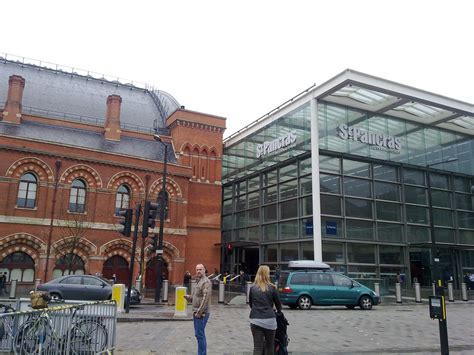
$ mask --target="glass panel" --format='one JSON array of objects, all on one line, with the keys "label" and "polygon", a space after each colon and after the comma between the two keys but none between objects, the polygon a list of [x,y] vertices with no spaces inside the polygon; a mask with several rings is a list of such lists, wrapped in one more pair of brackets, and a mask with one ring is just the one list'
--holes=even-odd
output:
[{"label": "glass panel", "polygon": [[263,186],[266,186],[271,185],[277,183],[277,172],[276,170],[272,170],[272,171],[264,173],[263,176]]},{"label": "glass panel", "polygon": [[331,242],[323,241],[322,246],[322,254],[323,262],[331,262],[344,263],[343,243]]},{"label": "glass panel", "polygon": [[332,238],[342,238],[344,237],[344,233],[342,219],[340,219],[332,217],[321,217],[321,234],[323,237]]},{"label": "glass panel", "polygon": [[268,246],[264,246],[263,250],[264,262],[277,262],[277,252],[278,250],[276,245],[266,245]]},{"label": "glass panel", "polygon": [[252,227],[247,230],[248,236],[248,240],[251,241],[257,241],[257,243],[260,239],[260,227]]},{"label": "glass panel", "polygon": [[259,215],[260,217],[259,209],[257,208],[248,211],[248,225],[255,225],[259,224]]},{"label": "glass panel", "polygon": [[228,230],[232,229],[232,225],[233,215],[227,215],[229,216],[224,216],[222,220],[222,226],[223,230]]},{"label": "glass panel", "polygon": [[295,220],[291,221],[283,222],[279,223],[280,235],[280,239],[297,239],[298,237],[298,220]]},{"label": "glass panel", "polygon": [[379,250],[380,264],[396,264],[403,265],[404,263],[404,258],[403,251],[402,247],[396,246],[390,246],[380,245]]},{"label": "glass panel", "polygon": [[268,225],[264,225],[263,228],[263,241],[270,241],[277,240],[277,225],[275,224],[272,224]]},{"label": "glass panel", "polygon": [[347,243],[347,248],[348,262],[359,263],[375,263],[375,246],[368,244],[355,244]]},{"label": "glass panel", "polygon": [[425,184],[425,176],[423,171],[417,170],[408,169],[404,169],[404,174],[403,172],[404,177],[404,181],[406,184],[419,185],[424,186]]},{"label": "glass panel", "polygon": [[429,242],[431,241],[430,236],[430,231],[428,227],[412,226],[408,225],[407,228],[407,241],[410,243],[416,243]]},{"label": "glass panel", "polygon": [[398,242],[404,241],[403,240],[403,225],[393,224],[381,223],[377,223],[378,239],[379,241]]},{"label": "glass panel", "polygon": [[299,259],[298,252],[298,243],[287,243],[285,244],[280,244],[281,261],[284,262],[288,261],[297,260]]},{"label": "glass panel", "polygon": [[240,211],[246,209],[246,201],[247,195],[242,195],[235,198],[235,207],[236,211]]},{"label": "glass panel", "polygon": [[455,195],[456,203],[456,208],[458,209],[469,210],[473,211],[473,197],[472,195],[456,193]]},{"label": "glass panel", "polygon": [[265,204],[269,203],[276,202],[277,198],[277,187],[276,185],[271,187],[263,189],[263,203]]},{"label": "glass panel", "polygon": [[369,177],[371,176],[370,171],[370,164],[365,162],[356,161],[352,160],[344,159],[343,163],[344,169],[344,174],[347,175],[362,177]]},{"label": "glass panel", "polygon": [[223,187],[223,197],[224,199],[231,198],[232,196],[233,186],[231,185],[229,186],[227,186]]},{"label": "glass panel", "polygon": [[309,157],[304,160],[300,161],[300,176],[311,174],[312,171],[311,166],[311,157]]},{"label": "glass panel", "polygon": [[249,208],[256,207],[260,205],[260,201],[259,199],[260,195],[260,191],[256,191],[248,194],[248,206]]},{"label": "glass panel", "polygon": [[440,226],[453,226],[453,216],[452,211],[447,210],[433,209],[433,220],[435,225]]},{"label": "glass panel", "polygon": [[340,167],[340,160],[339,158],[331,157],[320,155],[319,159],[320,165],[320,171],[324,171],[336,173],[340,173],[341,172]]},{"label": "glass panel", "polygon": [[350,198],[345,198],[345,211],[347,217],[352,217],[372,219],[373,217],[372,212],[372,208],[373,202],[365,200],[354,199]]},{"label": "glass panel", "polygon": [[26,182],[38,183],[37,182],[37,180],[34,174],[30,173],[23,174],[20,180]]},{"label": "glass panel", "polygon": [[430,186],[433,187],[444,189],[449,189],[449,177],[446,175],[438,174],[434,173],[430,173]]},{"label": "glass panel", "polygon": [[246,181],[242,181],[235,184],[235,195],[237,195],[246,194],[247,190],[246,189]]},{"label": "glass panel", "polygon": [[455,241],[455,234],[453,229],[447,229],[435,228],[434,233],[435,237],[435,241],[438,243],[454,243]]},{"label": "glass panel", "polygon": [[298,187],[297,182],[299,181],[295,179],[284,183],[280,184],[279,188],[280,192],[280,200],[289,198],[296,197],[298,193]]},{"label": "glass panel", "polygon": [[[474,231],[464,230],[459,230],[459,243],[464,244],[469,244],[474,245]],[[474,264],[472,265],[473,267],[474,265]],[[473,260],[474,262],[474,257]]]},{"label": "glass panel", "polygon": [[287,165],[280,168],[280,181],[284,181],[289,179],[296,178],[297,176],[297,164],[295,161],[293,164]]},{"label": "glass panel", "polygon": [[407,203],[411,203],[425,205],[427,204],[427,200],[426,189],[421,187],[419,187],[407,186],[409,185],[405,186],[405,199]]},{"label": "glass panel", "polygon": [[376,201],[377,216],[378,221],[379,220],[396,221],[401,221],[401,209],[399,204],[380,202]]},{"label": "glass panel", "polygon": [[303,238],[309,238],[313,237],[313,219],[311,218],[305,218],[300,220],[300,224],[301,230],[300,237]]},{"label": "glass panel", "polygon": [[312,193],[312,177],[310,176],[302,178],[299,179],[300,183],[300,195],[304,195]]},{"label": "glass panel", "polygon": [[411,206],[406,205],[406,214],[407,222],[411,223],[415,223],[426,224],[429,222],[428,213],[428,209],[423,207]]},{"label": "glass panel", "polygon": [[345,195],[361,197],[365,197],[369,198],[372,197],[371,181],[359,179],[351,178],[344,177],[344,191]]},{"label": "glass panel", "polygon": [[294,200],[289,200],[281,203],[279,204],[280,208],[280,219],[283,219],[294,218],[298,216],[297,199],[292,199]]},{"label": "glass panel", "polygon": [[469,179],[468,178],[456,177],[454,179],[454,185],[455,191],[471,193],[471,184]]},{"label": "glass panel", "polygon": [[458,211],[457,213],[459,225],[460,228],[467,228],[474,229],[474,213],[464,212]]},{"label": "glass panel", "polygon": [[368,221],[350,220],[346,220],[346,236],[348,239],[367,240],[374,240],[374,223]]},{"label": "glass panel", "polygon": [[302,256],[301,260],[314,260],[314,243],[312,242],[302,242],[301,244]]},{"label": "glass panel", "polygon": [[321,214],[336,215],[341,215],[341,198],[336,196],[322,195],[320,195]]},{"label": "glass panel", "polygon": [[301,216],[305,216],[312,215],[312,197],[311,195],[300,199],[301,203]]},{"label": "glass panel", "polygon": [[340,194],[340,182],[341,178],[338,176],[322,174],[320,174],[320,191],[323,192],[329,193]]},{"label": "glass panel", "polygon": [[241,241],[246,241],[247,239],[247,229],[243,228],[245,229],[239,229],[235,231],[235,236],[236,240]]},{"label": "glass panel", "polygon": [[274,205],[271,205],[263,207],[263,221],[266,222],[271,222],[276,221],[277,217],[277,213],[276,204],[272,204]]},{"label": "glass panel", "polygon": [[398,182],[398,169],[395,167],[391,166],[374,164],[373,168],[374,172],[374,179],[381,180],[391,181],[394,182]]},{"label": "glass panel", "polygon": [[385,200],[396,201],[400,201],[400,189],[398,185],[388,183],[376,182],[375,183],[375,195],[376,199]]},{"label": "glass panel", "polygon": [[247,226],[246,212],[245,211],[243,212],[237,213],[233,216],[235,216],[235,228],[242,228]]},{"label": "glass panel", "polygon": [[259,189],[260,185],[260,177],[258,176],[251,178],[248,181],[248,191],[250,191],[254,190]]}]

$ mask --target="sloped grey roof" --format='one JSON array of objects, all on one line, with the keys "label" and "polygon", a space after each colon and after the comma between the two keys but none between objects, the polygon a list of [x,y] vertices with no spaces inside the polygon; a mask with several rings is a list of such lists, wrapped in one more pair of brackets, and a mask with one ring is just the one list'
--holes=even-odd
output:
[{"label": "sloped grey roof", "polygon": [[103,125],[106,113],[106,100],[109,95],[116,94],[122,96],[121,117],[122,128],[153,132],[153,128],[163,128],[165,119],[179,107],[179,103],[168,93],[150,88],[140,88],[136,86],[75,73],[73,69],[69,71],[53,69],[38,65],[19,62],[0,58],[0,107],[3,107],[7,97],[9,76],[14,75],[22,76],[26,80],[23,98],[23,112],[49,117],[76,120]]},{"label": "sloped grey roof", "polygon": [[[124,136],[123,135],[120,142],[113,142],[105,140],[102,134],[100,133],[59,126],[54,126],[41,123],[25,121],[18,125],[11,124],[0,121],[0,135],[6,135],[62,144],[72,146],[128,155],[158,161],[164,161],[164,145],[158,142]],[[175,163],[176,159],[173,153],[172,145],[167,143],[168,149],[167,159],[171,163]]]}]

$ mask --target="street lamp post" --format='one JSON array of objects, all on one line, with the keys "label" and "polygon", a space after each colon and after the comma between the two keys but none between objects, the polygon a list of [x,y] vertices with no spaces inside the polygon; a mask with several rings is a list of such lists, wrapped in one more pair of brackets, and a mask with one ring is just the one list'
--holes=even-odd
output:
[{"label": "street lamp post", "polygon": [[457,158],[448,158],[447,160],[439,162],[426,165],[427,171],[427,177],[428,199],[429,215],[430,223],[431,245],[431,274],[432,282],[437,284],[438,276],[438,269],[437,265],[440,260],[438,254],[438,250],[435,237],[435,227],[433,217],[434,216],[433,211],[432,195],[431,186],[431,176],[430,178],[431,167],[441,164],[456,161],[459,159]]},{"label": "street lamp post", "polygon": [[158,134],[154,134],[154,139],[164,145],[164,159],[163,176],[162,189],[159,194],[157,202],[159,203],[160,209],[160,222],[159,233],[158,246],[156,251],[157,263],[157,269],[155,295],[155,302],[160,302],[161,300],[162,277],[163,261],[163,242],[164,222],[166,198],[166,188],[167,166],[167,146],[162,140]]}]

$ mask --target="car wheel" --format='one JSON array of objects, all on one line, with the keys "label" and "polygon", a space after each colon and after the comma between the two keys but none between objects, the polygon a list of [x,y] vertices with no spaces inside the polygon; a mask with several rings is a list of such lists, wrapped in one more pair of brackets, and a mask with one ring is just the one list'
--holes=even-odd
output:
[{"label": "car wheel", "polygon": [[312,301],[310,297],[306,295],[302,295],[298,300],[298,307],[302,310],[308,310],[310,309],[312,305]]},{"label": "car wheel", "polygon": [[359,305],[362,310],[371,310],[373,305],[373,301],[372,300],[369,296],[365,295],[361,297],[359,301]]},{"label": "car wheel", "polygon": [[355,307],[355,305],[346,305],[346,308],[350,309],[354,309]]},{"label": "car wheel", "polygon": [[298,306],[295,304],[290,304],[287,306],[291,309],[296,309]]},{"label": "car wheel", "polygon": [[61,294],[55,293],[51,293],[50,296],[52,301],[55,302],[53,301],[59,302],[57,301],[61,301],[64,299],[59,295]]}]

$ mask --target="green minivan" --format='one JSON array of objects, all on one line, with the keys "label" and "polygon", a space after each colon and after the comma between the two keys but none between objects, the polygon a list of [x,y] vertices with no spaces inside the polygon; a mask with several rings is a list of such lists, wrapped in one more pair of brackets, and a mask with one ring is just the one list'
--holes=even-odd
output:
[{"label": "green minivan", "polygon": [[282,271],[278,283],[278,289],[281,302],[291,308],[310,309],[312,305],[322,306],[343,305],[351,309],[357,306],[364,310],[370,310],[375,305],[379,304],[380,298],[374,291],[342,274],[328,269],[297,268],[297,269],[286,271]]}]

